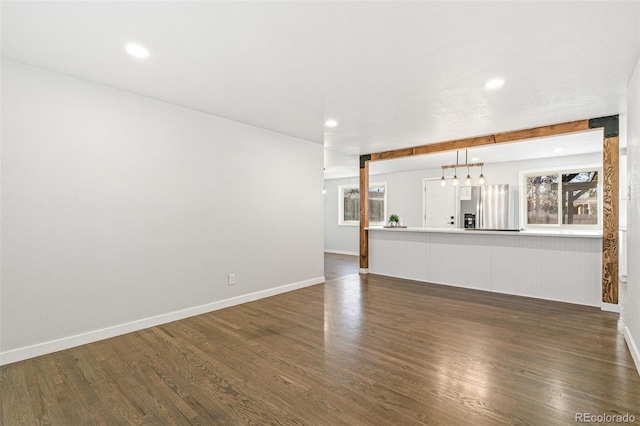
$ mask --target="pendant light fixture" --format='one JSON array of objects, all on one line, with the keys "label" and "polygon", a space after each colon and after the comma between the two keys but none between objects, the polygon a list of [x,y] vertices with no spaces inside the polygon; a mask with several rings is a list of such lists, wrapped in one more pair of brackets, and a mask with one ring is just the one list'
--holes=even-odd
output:
[{"label": "pendant light fixture", "polygon": [[469,171],[470,165],[469,167],[468,158],[468,150],[465,150],[465,162],[467,165],[467,173],[466,180],[465,182],[467,186],[471,186],[472,182]]},{"label": "pendant light fixture", "polygon": [[465,185],[470,186],[474,183],[470,175],[470,167],[481,167],[481,172],[478,181],[478,185],[484,185],[486,180],[483,174],[483,167],[484,163],[468,163],[468,150],[465,150],[465,163],[460,165],[459,160],[459,153],[460,152],[456,151],[456,163],[454,164],[441,166],[442,174],[440,182],[441,186],[446,186],[446,178],[444,173],[445,169],[454,169],[454,175],[452,180],[453,186],[457,186],[461,183],[457,176],[457,169],[467,167],[467,175],[465,181]]},{"label": "pendant light fixture", "polygon": [[454,186],[458,186],[459,184],[459,180],[457,177],[457,167],[459,163],[458,157],[459,159],[458,151],[456,151],[456,166],[454,170],[454,174],[453,183]]}]

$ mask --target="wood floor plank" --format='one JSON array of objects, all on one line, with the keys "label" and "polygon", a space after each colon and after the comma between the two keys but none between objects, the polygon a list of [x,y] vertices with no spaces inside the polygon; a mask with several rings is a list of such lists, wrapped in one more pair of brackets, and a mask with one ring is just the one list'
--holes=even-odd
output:
[{"label": "wood floor plank", "polygon": [[21,362],[0,367],[0,425],[46,424],[139,425],[148,424],[203,425],[234,424],[329,425],[574,424],[575,413],[630,414],[640,423],[640,379],[617,325],[617,315],[594,308],[410,281],[380,276],[350,274],[349,259],[357,267],[358,257],[326,256],[335,277],[326,283]]},{"label": "wood floor plank", "polygon": [[[26,361],[21,365],[10,365],[2,368],[3,372],[0,372],[0,384],[2,387],[0,394],[3,407],[3,421],[6,423],[10,421],[16,424],[35,424],[36,420],[33,411],[33,407],[38,405],[38,401],[31,401],[27,387],[26,377],[25,377],[31,363],[30,361]],[[3,391],[11,388],[11,392]],[[26,404],[22,401],[30,401]]]},{"label": "wood floor plank", "polygon": [[325,280],[328,281],[350,275],[357,274],[359,270],[359,255],[349,255],[329,253],[325,253],[325,273],[324,271]]}]

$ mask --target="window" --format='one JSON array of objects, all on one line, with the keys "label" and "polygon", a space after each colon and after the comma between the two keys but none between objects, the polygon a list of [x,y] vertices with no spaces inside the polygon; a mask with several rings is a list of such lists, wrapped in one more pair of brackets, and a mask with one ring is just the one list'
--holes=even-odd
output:
[{"label": "window", "polygon": [[527,172],[521,173],[523,186],[522,199],[523,222],[525,226],[592,227],[601,227],[602,207],[602,187],[600,179],[601,171],[600,167],[581,167],[576,169],[538,172]]},{"label": "window", "polygon": [[[360,193],[359,186],[354,185],[348,186],[340,186],[338,191],[339,195],[339,225],[346,225],[355,226],[359,225],[360,211]],[[386,183],[377,183],[369,185],[369,225],[383,225],[386,217]]]}]

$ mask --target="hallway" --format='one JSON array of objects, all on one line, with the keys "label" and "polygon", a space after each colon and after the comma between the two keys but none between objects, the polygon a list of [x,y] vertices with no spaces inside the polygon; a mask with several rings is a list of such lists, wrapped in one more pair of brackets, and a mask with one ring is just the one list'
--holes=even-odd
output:
[{"label": "hallway", "polygon": [[344,277],[350,275],[357,274],[359,270],[358,260],[358,256],[346,255],[341,254],[325,253],[324,256],[325,281],[329,281],[338,278]]}]

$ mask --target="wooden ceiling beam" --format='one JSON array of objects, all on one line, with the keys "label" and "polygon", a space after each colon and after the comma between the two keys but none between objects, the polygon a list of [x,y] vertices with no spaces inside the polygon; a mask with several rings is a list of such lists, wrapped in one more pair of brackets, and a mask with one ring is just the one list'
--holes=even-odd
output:
[{"label": "wooden ceiling beam", "polygon": [[515,131],[506,132],[483,136],[436,143],[414,147],[376,153],[371,154],[370,161],[377,161],[409,157],[411,156],[466,149],[480,146],[503,143],[515,142],[525,140],[578,132],[591,130],[589,120],[575,121]]},{"label": "wooden ceiling beam", "polygon": [[520,141],[525,140],[578,132],[587,131],[591,130],[589,124],[589,120],[581,120],[577,121],[563,123],[539,127],[524,130],[514,131],[496,134],[495,137],[496,143],[503,143]]}]

